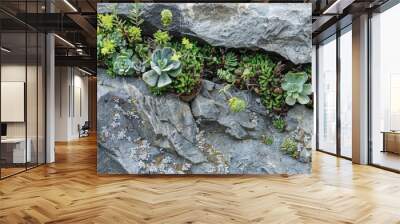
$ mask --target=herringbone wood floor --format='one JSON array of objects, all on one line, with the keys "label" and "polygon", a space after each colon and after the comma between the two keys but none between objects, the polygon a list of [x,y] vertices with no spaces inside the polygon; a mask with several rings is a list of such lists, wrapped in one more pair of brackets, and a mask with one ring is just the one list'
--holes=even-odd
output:
[{"label": "herringbone wood floor", "polygon": [[400,175],[381,170],[373,167],[353,165],[348,161],[320,153],[314,153],[313,174],[287,177],[283,176],[233,176],[219,177],[201,176],[177,177],[96,176],[96,145],[94,137],[67,144],[57,144],[57,163],[40,167],[10,178],[0,181],[0,223],[155,223],[211,223],[215,224],[228,223],[371,223],[375,224],[400,223]]}]

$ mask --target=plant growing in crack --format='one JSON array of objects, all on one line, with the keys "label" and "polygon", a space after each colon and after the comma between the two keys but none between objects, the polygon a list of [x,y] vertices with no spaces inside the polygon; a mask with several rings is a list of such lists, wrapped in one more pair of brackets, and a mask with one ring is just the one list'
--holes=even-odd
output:
[{"label": "plant growing in crack", "polygon": [[297,143],[291,138],[287,138],[282,142],[281,147],[281,151],[282,151],[286,154],[287,154],[296,159],[299,157],[299,152],[297,147]]},{"label": "plant growing in crack", "polygon": [[286,104],[292,106],[297,102],[300,104],[308,104],[310,100],[311,99],[307,96],[312,93],[312,88],[311,84],[307,83],[308,77],[307,73],[303,72],[299,72],[293,73],[294,72],[290,72],[285,75],[284,80],[282,84],[282,89],[286,91],[286,96],[285,100]]},{"label": "plant growing in crack", "polygon": [[241,112],[245,110],[247,106],[247,102],[242,99],[237,97],[231,97],[228,101],[228,103],[229,107],[232,112]]},{"label": "plant growing in crack", "polygon": [[274,142],[274,138],[271,136],[266,135],[262,135],[261,138],[262,138],[262,142],[267,145],[272,145]]},{"label": "plant growing in crack", "polygon": [[180,74],[181,70],[181,65],[180,61],[174,60],[172,58],[175,52],[172,48],[167,47],[162,49],[158,49],[153,52],[152,59],[150,63],[151,69],[143,74],[143,79],[149,86],[154,87],[160,88],[165,87],[172,83],[172,79],[176,78]]},{"label": "plant growing in crack", "polygon": [[283,118],[277,117],[279,118],[275,118],[272,122],[273,125],[276,130],[278,130],[278,132],[284,132],[286,127],[286,122]]}]

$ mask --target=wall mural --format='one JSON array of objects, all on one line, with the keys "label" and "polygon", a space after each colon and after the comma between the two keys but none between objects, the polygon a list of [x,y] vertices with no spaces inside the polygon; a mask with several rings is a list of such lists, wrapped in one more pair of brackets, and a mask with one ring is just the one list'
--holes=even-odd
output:
[{"label": "wall mural", "polygon": [[290,174],[309,173],[311,165],[311,138],[313,126],[313,106],[311,79],[311,4],[239,3],[187,3],[183,4],[169,3],[98,3],[97,49],[98,65],[98,167],[98,172],[104,174]]}]

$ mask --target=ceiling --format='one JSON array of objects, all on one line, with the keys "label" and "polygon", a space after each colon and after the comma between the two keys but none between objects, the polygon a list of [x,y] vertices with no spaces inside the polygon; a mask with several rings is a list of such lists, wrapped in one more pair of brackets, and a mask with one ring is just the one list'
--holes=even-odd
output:
[{"label": "ceiling", "polygon": [[[97,2],[116,2],[109,0],[5,0],[0,0],[0,19],[2,31],[10,34],[3,35],[5,39],[2,43],[9,42],[9,47],[17,50],[24,46],[24,42],[17,37],[16,33],[21,32],[25,32],[26,28],[31,31],[48,32],[54,32],[59,36],[55,38],[56,52],[56,63],[59,65],[73,65],[84,67],[91,71],[95,72],[96,68],[96,12]],[[253,2],[305,2],[312,3],[313,20],[313,43],[317,42],[326,36],[335,31],[338,21],[346,21],[346,17],[351,22],[351,17],[382,4],[388,0],[268,0],[252,1]],[[27,52],[33,52],[35,48],[33,44],[28,46]],[[131,1],[117,1],[120,2],[133,2]]]},{"label": "ceiling", "polygon": [[388,1],[389,0],[313,0],[313,31],[312,29],[313,42],[314,44],[318,43],[329,36],[336,32],[337,29],[343,28],[351,23],[353,17],[356,17],[363,13],[374,10]]},{"label": "ceiling", "polygon": [[[52,32],[56,33],[55,43],[56,65],[70,65],[79,66],[95,74],[96,68],[96,14],[97,0],[91,0],[0,0],[0,19],[2,34],[2,45],[13,51],[6,55],[10,58],[24,58],[27,54],[29,59],[36,53],[37,47],[29,43],[32,35],[27,35],[28,45],[25,45],[25,36],[20,34],[26,31],[35,33]],[[25,53],[25,46],[27,47]]]}]

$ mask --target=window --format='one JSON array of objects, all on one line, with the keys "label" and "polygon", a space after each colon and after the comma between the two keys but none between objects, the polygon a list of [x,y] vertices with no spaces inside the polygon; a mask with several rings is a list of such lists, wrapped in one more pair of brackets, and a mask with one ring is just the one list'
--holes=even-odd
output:
[{"label": "window", "polygon": [[345,157],[352,158],[352,38],[351,25],[341,32],[340,41],[340,106],[340,155]]},{"label": "window", "polygon": [[318,50],[318,120],[318,149],[324,151],[331,153],[336,153],[336,116],[336,75],[337,77],[336,68],[336,36],[333,36],[324,43],[320,44]]},{"label": "window", "polygon": [[397,5],[379,14],[375,14],[371,19],[371,41],[371,64],[372,68],[370,81],[371,91],[370,103],[371,105],[370,118],[371,122],[370,129],[372,145],[370,154],[372,164],[396,170],[400,170],[400,107],[399,99],[400,93],[400,66],[398,54],[400,51],[400,33],[397,28],[400,20],[400,5]]}]

